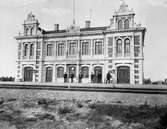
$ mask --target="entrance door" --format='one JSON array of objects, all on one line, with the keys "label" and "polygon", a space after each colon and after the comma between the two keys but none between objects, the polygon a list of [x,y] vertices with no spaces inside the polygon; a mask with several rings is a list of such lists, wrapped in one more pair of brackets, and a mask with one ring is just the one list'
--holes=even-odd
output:
[{"label": "entrance door", "polygon": [[24,70],[24,81],[28,82],[32,82],[33,80],[33,68],[31,67],[25,67]]},{"label": "entrance door", "polygon": [[117,68],[117,83],[130,83],[130,68],[127,66],[121,66]]},{"label": "entrance door", "polygon": [[94,69],[94,76],[95,74],[94,82],[97,83],[102,83],[102,67],[98,66],[97,65]]}]

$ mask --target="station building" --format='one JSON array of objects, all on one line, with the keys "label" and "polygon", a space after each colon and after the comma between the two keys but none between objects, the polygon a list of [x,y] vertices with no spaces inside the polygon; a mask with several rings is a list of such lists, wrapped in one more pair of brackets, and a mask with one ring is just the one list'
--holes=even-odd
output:
[{"label": "station building", "polygon": [[136,24],[134,20],[135,14],[133,10],[129,10],[128,6],[123,2],[110,20],[110,25],[106,26],[96,27],[91,27],[90,21],[85,21],[85,27],[81,28],[74,24],[66,29],[59,29],[59,24],[55,24],[54,30],[48,31],[40,28],[38,21],[32,13],[28,14],[27,18],[24,22],[23,27],[23,34],[20,33],[19,35],[15,37],[18,43],[17,75],[17,81],[34,82],[63,82],[63,75],[66,71],[69,81],[69,76],[73,71],[74,75],[74,82],[78,82],[78,76],[81,71],[82,75],[82,83],[91,83],[91,73],[94,73],[95,76],[101,75],[100,77],[96,78],[100,83],[104,83],[108,72],[112,75],[112,79],[117,83],[142,84],[143,82],[144,74],[143,65],[144,55],[143,51],[146,28],[141,26],[141,24]]}]

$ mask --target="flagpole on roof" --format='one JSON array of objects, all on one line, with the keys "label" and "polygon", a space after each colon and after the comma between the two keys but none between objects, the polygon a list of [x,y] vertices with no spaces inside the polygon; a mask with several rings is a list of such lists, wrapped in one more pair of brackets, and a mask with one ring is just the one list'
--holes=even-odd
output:
[{"label": "flagpole on roof", "polygon": [[73,0],[73,25],[75,25],[75,0]]}]

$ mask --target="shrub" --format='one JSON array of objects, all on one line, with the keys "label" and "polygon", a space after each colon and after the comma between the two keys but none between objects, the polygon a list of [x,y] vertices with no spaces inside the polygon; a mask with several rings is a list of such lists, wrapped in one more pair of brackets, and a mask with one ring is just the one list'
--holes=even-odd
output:
[{"label": "shrub", "polygon": [[58,113],[60,114],[64,114],[73,112],[73,108],[66,105],[62,105],[64,106],[60,106],[58,109]]}]

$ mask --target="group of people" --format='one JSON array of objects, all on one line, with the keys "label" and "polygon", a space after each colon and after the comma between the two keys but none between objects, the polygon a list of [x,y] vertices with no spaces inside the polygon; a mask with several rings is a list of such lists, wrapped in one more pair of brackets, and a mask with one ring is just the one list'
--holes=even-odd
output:
[{"label": "group of people", "polygon": [[[73,83],[74,81],[74,73],[71,73],[69,77],[71,81],[69,82]],[[63,76],[64,77],[64,81],[65,83],[68,82],[68,80],[67,82],[68,76],[66,72],[65,72]],[[79,83],[83,82],[82,81],[82,75],[83,74],[79,73]]]},{"label": "group of people", "polygon": [[[98,73],[99,74],[94,74],[92,71],[91,76],[91,83],[102,83],[102,74]],[[106,76],[106,81],[105,82],[106,84],[110,84],[111,83],[111,79],[112,77],[109,71]],[[78,76],[78,83],[82,83],[82,80],[83,76],[81,72],[80,72]],[[72,73],[69,75],[70,81],[72,84],[74,81],[74,73]],[[68,81],[68,76],[66,72],[65,71],[63,78],[64,76],[64,82],[67,83]]]}]

